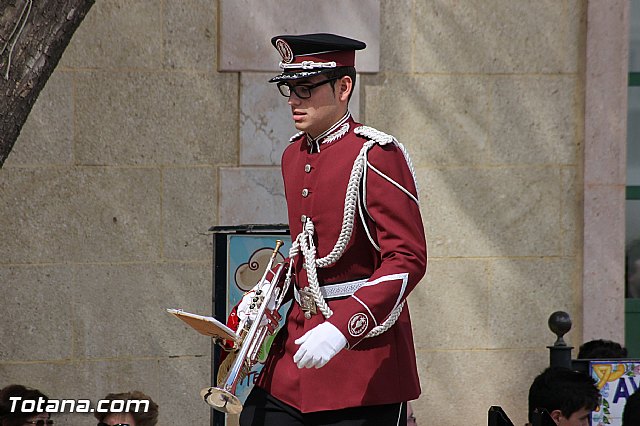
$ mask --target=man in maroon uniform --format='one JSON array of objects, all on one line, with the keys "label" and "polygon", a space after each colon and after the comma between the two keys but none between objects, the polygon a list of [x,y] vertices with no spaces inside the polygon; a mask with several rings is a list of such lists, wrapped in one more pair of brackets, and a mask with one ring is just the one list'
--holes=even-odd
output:
[{"label": "man in maroon uniform", "polygon": [[282,168],[292,240],[290,277],[295,299],[287,315],[286,324],[278,334],[256,385],[247,399],[240,420],[241,425],[396,425],[407,419],[402,403],[419,397],[420,390],[409,314],[405,299],[426,271],[426,245],[413,169],[405,149],[394,137],[355,122],[347,107],[355,82],[355,51],[366,47],[363,42],[331,34],[274,36],[272,43],[282,56],[282,73],[270,80],[288,100],[295,126],[300,132],[292,138],[282,157]]}]

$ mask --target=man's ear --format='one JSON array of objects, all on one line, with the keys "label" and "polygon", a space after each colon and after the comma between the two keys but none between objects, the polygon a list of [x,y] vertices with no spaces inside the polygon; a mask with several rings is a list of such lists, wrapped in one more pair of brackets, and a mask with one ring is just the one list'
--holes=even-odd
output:
[{"label": "man's ear", "polygon": [[561,410],[557,409],[558,410],[553,410],[553,411],[549,413],[551,417],[557,425],[560,421],[560,417],[563,417]]},{"label": "man's ear", "polygon": [[353,91],[354,87],[353,86],[353,81],[350,76],[344,76],[338,80],[338,94],[340,101],[346,102],[349,98],[349,94]]}]

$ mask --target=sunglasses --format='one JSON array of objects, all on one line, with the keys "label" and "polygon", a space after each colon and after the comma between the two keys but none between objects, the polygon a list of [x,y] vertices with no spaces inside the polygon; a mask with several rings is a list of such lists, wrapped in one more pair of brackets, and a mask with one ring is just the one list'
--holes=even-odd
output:
[{"label": "sunglasses", "polygon": [[99,426],[130,426],[129,424],[125,423],[118,423],[113,425],[109,425],[109,424],[102,422],[100,422],[96,425]]},{"label": "sunglasses", "polygon": [[47,420],[39,419],[41,420],[27,421],[24,423],[28,424],[32,424],[38,426],[53,425],[55,421],[51,420]]}]

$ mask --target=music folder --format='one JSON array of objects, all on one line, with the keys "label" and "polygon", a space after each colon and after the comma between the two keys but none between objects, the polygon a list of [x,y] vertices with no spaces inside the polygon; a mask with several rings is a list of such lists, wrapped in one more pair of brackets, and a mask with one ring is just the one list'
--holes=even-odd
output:
[{"label": "music folder", "polygon": [[224,324],[212,317],[199,315],[194,313],[186,312],[181,309],[173,309],[167,308],[167,312],[175,316],[183,321],[192,328],[201,334],[216,339],[225,339],[231,341],[236,341],[240,338],[233,330]]},{"label": "music folder", "polygon": [[507,415],[503,409],[499,406],[490,406],[488,413],[488,426],[514,426],[512,422]]}]

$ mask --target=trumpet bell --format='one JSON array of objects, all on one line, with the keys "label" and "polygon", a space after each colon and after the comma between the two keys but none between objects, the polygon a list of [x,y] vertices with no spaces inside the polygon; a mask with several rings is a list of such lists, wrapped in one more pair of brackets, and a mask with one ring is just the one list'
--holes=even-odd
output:
[{"label": "trumpet bell", "polygon": [[230,414],[239,414],[242,410],[243,406],[239,398],[230,392],[220,388],[214,387],[209,387],[201,390],[200,394],[204,401],[218,411]]}]

